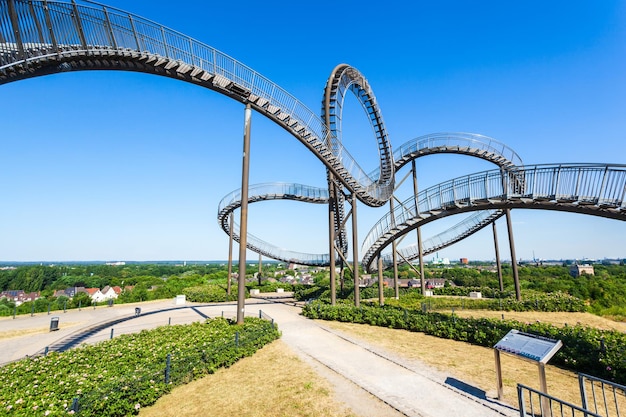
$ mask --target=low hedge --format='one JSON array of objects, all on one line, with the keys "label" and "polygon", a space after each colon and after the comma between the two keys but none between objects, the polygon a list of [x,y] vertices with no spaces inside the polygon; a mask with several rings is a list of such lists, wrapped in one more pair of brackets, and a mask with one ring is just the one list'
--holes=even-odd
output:
[{"label": "low hedge", "polygon": [[0,367],[0,380],[4,381],[0,389],[0,416],[65,416],[72,414],[83,416],[109,416],[114,417],[138,414],[142,407],[152,404],[175,386],[214,372],[218,368],[227,367],[243,357],[251,355],[264,345],[278,338],[280,334],[274,324],[257,318],[246,318],[243,325],[235,325],[232,321],[219,318],[189,325],[167,326],[125,335],[93,345],[87,345],[61,353],[52,353],[46,356],[25,359]]},{"label": "low hedge", "polygon": [[588,308],[584,300],[578,298],[562,292],[546,293],[526,292],[522,293],[522,300],[518,301],[515,297],[510,295],[505,298],[488,298],[472,299],[466,298],[470,291],[479,291],[480,289],[474,289],[466,287],[461,291],[458,286],[452,293],[458,295],[462,295],[466,297],[423,297],[417,290],[401,296],[399,300],[390,299],[386,303],[400,307],[415,309],[422,308],[423,303],[430,310],[452,309],[485,309],[499,311],[531,311],[554,312],[585,312]]},{"label": "low hedge", "polygon": [[622,384],[626,383],[626,335],[617,331],[606,331],[580,325],[560,327],[539,322],[525,323],[514,320],[504,320],[481,318],[462,318],[452,314],[419,311],[390,306],[379,307],[375,306],[365,306],[357,307],[346,304],[340,304],[333,306],[319,302],[313,302],[303,307],[303,314],[308,318],[358,323],[419,332],[443,338],[466,342],[485,347],[493,347],[509,330],[514,329],[562,341],[564,345],[551,361],[551,363],[570,370],[594,375],[614,381]]},{"label": "low hedge", "polygon": [[193,302],[198,302],[207,303],[218,302],[233,301],[237,300],[237,293],[236,289],[229,295],[224,287],[217,285],[204,285],[200,286],[196,286],[184,288],[182,291],[188,301]]}]

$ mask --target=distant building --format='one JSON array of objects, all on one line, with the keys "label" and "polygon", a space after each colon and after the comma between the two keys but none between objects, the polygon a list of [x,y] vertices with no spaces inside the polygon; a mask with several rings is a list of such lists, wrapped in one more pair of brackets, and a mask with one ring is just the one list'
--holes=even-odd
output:
[{"label": "distant building", "polygon": [[460,258],[460,263],[464,265],[468,265],[469,263],[469,262],[468,258]]},{"label": "distant building", "polygon": [[0,293],[0,298],[5,298],[14,302],[16,307],[25,302],[33,301],[41,297],[39,292],[26,293],[22,290],[8,290]]},{"label": "distant building", "polygon": [[578,277],[584,274],[587,275],[595,275],[594,273],[594,269],[593,265],[583,264],[585,265],[572,265],[570,268],[570,274],[574,277]]},{"label": "distant building", "polygon": [[432,260],[431,264],[434,265],[450,265],[450,260],[447,258],[440,258],[437,256]]}]

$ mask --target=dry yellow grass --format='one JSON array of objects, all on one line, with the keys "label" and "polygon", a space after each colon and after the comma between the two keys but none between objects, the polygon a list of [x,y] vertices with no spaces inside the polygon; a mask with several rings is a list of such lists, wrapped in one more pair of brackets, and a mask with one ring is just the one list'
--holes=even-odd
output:
[{"label": "dry yellow grass", "polygon": [[[47,327],[29,328],[10,330],[0,331],[0,340],[4,340],[18,338],[26,336],[30,336],[36,334],[41,334],[50,332],[49,326],[45,326]],[[77,327],[85,323],[86,322],[63,322],[63,328],[66,329]]]},{"label": "dry yellow grass", "polygon": [[[252,357],[246,358],[229,368],[185,386],[176,388],[172,393],[162,398],[153,406],[142,410],[140,416],[174,416],[179,417],[203,415],[278,416],[354,416],[346,407],[333,398],[332,388],[327,381],[298,359],[288,347],[278,340],[259,351]],[[494,356],[493,349],[475,346],[466,343],[442,339],[415,332],[348,323],[320,321],[323,325],[339,331],[400,356],[417,361],[486,392],[487,396],[495,398],[497,393]],[[517,396],[516,387],[518,383],[539,389],[539,375],[537,364],[507,355],[501,355],[504,389],[504,401],[517,408]],[[622,329],[623,323],[618,323],[589,314],[577,313],[505,313],[505,318],[523,321],[540,321],[553,323],[557,325],[577,323],[607,329]],[[548,365],[546,371],[549,394],[574,404],[581,404],[576,374]],[[501,317],[502,312],[480,311],[460,311],[459,315],[490,317]]]},{"label": "dry yellow grass", "polygon": [[[497,394],[494,353],[493,349],[475,346],[467,343],[438,338],[420,333],[357,324],[336,322],[323,322],[324,325],[362,339],[369,343],[409,359],[420,361],[465,383],[485,391],[488,397],[496,398]],[[504,387],[504,401],[512,405],[517,406],[517,396],[516,387],[518,382],[539,390],[539,377],[537,364],[506,355],[501,355],[501,359]],[[546,371],[549,394],[573,403],[580,403],[577,376],[573,373],[548,365]]]},{"label": "dry yellow grass", "polygon": [[35,328],[15,330],[0,331],[0,340],[16,338],[24,336],[36,334],[45,333],[49,331],[49,327],[43,327],[39,328]]},{"label": "dry yellow grass", "polygon": [[343,417],[356,417],[344,405],[334,400],[331,385],[299,359],[282,341],[278,340],[260,350],[252,356],[241,360],[229,368],[220,370],[214,374],[175,389],[169,394],[161,398],[152,406],[141,410],[140,416],[145,417],[155,416],[164,417],[194,417],[203,415],[260,417],[275,416],[313,417],[318,416]]},{"label": "dry yellow grass", "polygon": [[[553,324],[557,326],[581,324],[587,326],[605,330],[614,330],[626,332],[626,323],[615,321],[588,313],[562,312],[519,312],[509,311],[509,312],[485,310],[455,310],[454,314],[463,317],[474,317],[501,318],[503,314],[506,320],[515,320],[523,322],[533,322],[537,320],[544,322]],[[451,311],[441,311],[449,313]]]}]

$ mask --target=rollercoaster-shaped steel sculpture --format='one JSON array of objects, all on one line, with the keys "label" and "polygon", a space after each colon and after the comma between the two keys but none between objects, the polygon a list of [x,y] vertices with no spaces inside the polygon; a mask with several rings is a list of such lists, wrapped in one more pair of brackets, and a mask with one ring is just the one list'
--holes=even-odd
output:
[{"label": "rollercoaster-shaped steel sculpture", "polygon": [[[307,147],[327,167],[330,195],[328,190],[296,184],[266,184],[252,187],[248,202],[278,199],[289,199],[311,203],[326,204],[334,200],[336,248],[344,252],[343,203],[348,193],[367,205],[379,208],[393,197],[396,171],[418,157],[438,153],[454,153],[470,155],[495,163],[499,169],[454,179],[424,190],[400,204],[373,227],[362,244],[363,264],[368,270],[377,269],[374,261],[390,243],[421,225],[449,215],[465,212],[477,212],[447,231],[426,241],[422,253],[437,250],[461,240],[491,223],[510,208],[535,208],[569,211],[625,220],[626,166],[606,164],[573,164],[524,166],[515,152],[493,139],[471,134],[432,134],[409,141],[393,152],[376,99],[365,77],[354,68],[342,63],[334,69],[326,85],[321,117],[315,114],[293,96],[255,71],[216,49],[149,20],[92,1],[0,0],[0,84],[33,77],[69,71],[104,69],[136,71],[166,76],[208,88],[247,105],[279,125]],[[341,140],[341,114],[346,91],[354,93],[369,117],[379,148],[379,168],[373,173],[367,174],[345,148]],[[328,254],[311,255],[281,250],[249,234],[247,247],[268,257],[312,265],[328,265]],[[223,199],[218,208],[218,221],[225,232],[238,232],[237,224],[230,221],[230,214],[241,205],[241,193],[236,191]],[[404,252],[407,259],[414,259],[417,251],[408,248]]]}]

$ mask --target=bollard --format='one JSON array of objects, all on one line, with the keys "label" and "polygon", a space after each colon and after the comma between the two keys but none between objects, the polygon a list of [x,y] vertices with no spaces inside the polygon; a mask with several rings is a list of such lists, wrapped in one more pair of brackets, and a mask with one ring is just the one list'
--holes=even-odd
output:
[{"label": "bollard", "polygon": [[16,312],[16,306],[14,306],[13,320],[14,318],[15,320]]},{"label": "bollard", "polygon": [[34,306],[35,308],[34,302],[32,302],[31,307],[31,317],[35,316],[34,315]]},{"label": "bollard", "polygon": [[65,300],[64,303],[64,308],[63,306],[64,312],[65,313],[66,313],[67,307],[67,300]]},{"label": "bollard", "polygon": [[504,314],[501,315],[502,319],[503,321],[504,319]]},{"label": "bollard", "polygon": [[72,402],[71,411],[75,412],[74,413],[78,412],[79,406],[78,400],[79,401],[78,397],[74,397]]},{"label": "bollard", "polygon": [[262,310],[259,310],[259,319],[263,318],[262,317]]},{"label": "bollard", "polygon": [[110,339],[112,339],[114,335],[114,328],[111,328]]},{"label": "bollard", "polygon": [[168,384],[169,384],[170,380],[170,376],[171,358],[171,354],[167,354],[166,359],[165,378],[165,383]]},{"label": "bollard", "polygon": [[272,317],[271,322],[272,330],[273,330],[275,329],[274,320]]},{"label": "bollard", "polygon": [[49,346],[46,346],[44,352],[44,356],[48,356],[47,355],[49,351]]},{"label": "bollard", "polygon": [[235,335],[235,342],[237,349],[239,346],[239,332],[237,331]]},{"label": "bollard", "polygon": [[92,302],[94,310],[96,310],[96,303],[94,300],[93,303]]},{"label": "bollard", "polygon": [[171,317],[169,317],[168,321],[168,325],[171,325]]},{"label": "bollard", "polygon": [[47,314],[50,315],[51,304],[49,301],[48,306],[48,310]]},{"label": "bollard", "polygon": [[79,306],[78,307],[79,311],[81,311],[82,301],[83,300],[79,300]]},{"label": "bollard", "polygon": [[221,317],[224,318],[224,311],[221,312]]}]

